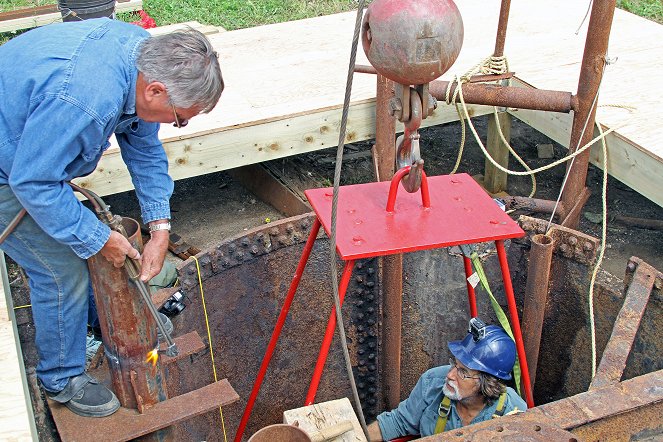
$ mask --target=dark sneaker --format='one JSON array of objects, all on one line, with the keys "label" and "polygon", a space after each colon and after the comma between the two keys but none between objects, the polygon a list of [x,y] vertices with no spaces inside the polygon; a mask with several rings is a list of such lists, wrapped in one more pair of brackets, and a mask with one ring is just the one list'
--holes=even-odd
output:
[{"label": "dark sneaker", "polygon": [[111,415],[120,408],[120,403],[115,394],[86,373],[70,378],[66,387],[59,393],[46,392],[49,398],[64,405],[76,414],[86,417],[103,417]]},{"label": "dark sneaker", "polygon": [[[172,322],[168,316],[160,312],[158,312],[158,314],[164,327],[166,331],[169,335],[173,335],[172,334],[174,327]],[[165,339],[162,335],[161,331],[157,325],[157,337],[159,342],[163,342],[166,340]]]}]

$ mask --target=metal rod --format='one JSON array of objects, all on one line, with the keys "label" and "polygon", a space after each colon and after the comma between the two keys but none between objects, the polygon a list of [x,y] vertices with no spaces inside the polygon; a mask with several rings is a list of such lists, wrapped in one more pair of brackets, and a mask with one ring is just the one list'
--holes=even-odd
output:
[{"label": "metal rod", "polygon": [[10,235],[20,222],[27,212],[26,209],[22,208],[17,215],[13,218],[0,235],[0,244],[2,244],[6,239]]},{"label": "metal rod", "polygon": [[463,255],[464,266],[466,278],[466,282],[468,294],[468,299],[470,310],[470,316],[473,318],[478,316],[478,313],[476,301],[476,296],[474,286],[469,282],[469,278],[473,273],[471,261],[469,257]]},{"label": "metal rod", "polygon": [[525,349],[529,366],[529,372],[532,389],[534,389],[543,324],[550,280],[550,274],[553,250],[553,240],[551,236],[540,234],[532,236],[529,257],[529,263],[523,310],[523,324],[522,331]]},{"label": "metal rod", "polygon": [[495,57],[499,57],[503,56],[504,52],[505,43],[510,7],[510,0],[502,0],[501,5],[496,38],[495,48],[493,56]]},{"label": "metal rod", "polygon": [[253,407],[273,354],[292,302],[312,250],[313,246],[321,225],[319,220],[316,216],[299,262],[288,291],[264,356],[252,390],[248,400],[234,439],[235,442],[240,442],[251,414]]},{"label": "metal rod", "polygon": [[505,292],[508,305],[515,342],[521,370],[523,387],[528,408],[533,408],[534,404],[526,355],[524,347],[521,329],[510,275],[508,263],[503,240],[497,240],[495,242],[501,269]]},{"label": "metal rod", "polygon": [[[336,326],[336,308],[333,307],[329,317],[327,326],[314,370],[311,382],[305,400],[305,406],[313,404],[328,355],[329,350],[332,342]],[[355,260],[348,260],[345,264],[342,276],[339,285],[339,298],[341,307],[343,302],[352,273]]]},{"label": "metal rod", "polygon": [[[387,212],[392,213],[394,210],[398,187],[402,178],[410,172],[411,166],[407,166],[397,171],[391,181],[386,210]],[[426,174],[422,171],[421,187],[422,203],[423,207],[428,208],[430,207],[430,197]]]},{"label": "metal rod", "polygon": [[[592,7],[578,84],[577,97],[577,106],[575,110],[570,140],[570,154],[592,139],[595,120],[597,97],[605,66],[610,32],[615,8],[615,0],[593,1]],[[573,207],[581,192],[585,187],[590,155],[590,150],[586,150],[567,165],[568,180],[562,195],[561,202],[567,207]],[[576,228],[579,221],[579,210],[575,217],[564,224],[568,227]]]}]

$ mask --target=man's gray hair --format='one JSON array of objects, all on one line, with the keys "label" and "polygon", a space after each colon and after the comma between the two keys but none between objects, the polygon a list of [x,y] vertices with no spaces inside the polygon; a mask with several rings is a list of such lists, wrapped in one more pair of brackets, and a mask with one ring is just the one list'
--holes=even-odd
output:
[{"label": "man's gray hair", "polygon": [[494,400],[498,398],[502,393],[506,391],[506,385],[503,381],[496,377],[487,373],[483,372],[479,372],[479,389],[482,395],[488,400]]},{"label": "man's gray hair", "polygon": [[166,87],[171,104],[177,107],[184,108],[200,105],[202,114],[212,110],[217,103],[224,88],[224,84],[220,68],[217,54],[206,37],[200,31],[189,29],[158,36],[151,37],[145,40],[141,47],[137,62],[137,68],[143,75],[148,83],[156,81],[163,83]]}]

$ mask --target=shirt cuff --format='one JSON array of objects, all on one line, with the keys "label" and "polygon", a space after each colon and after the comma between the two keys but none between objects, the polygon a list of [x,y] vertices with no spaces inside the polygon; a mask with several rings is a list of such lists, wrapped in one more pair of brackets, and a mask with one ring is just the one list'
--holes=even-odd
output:
[{"label": "shirt cuff", "polygon": [[169,219],[171,218],[169,202],[161,202],[146,204],[145,205],[141,204],[141,216],[145,225],[148,223],[155,220],[165,219]]},{"label": "shirt cuff", "polygon": [[99,220],[94,229],[88,237],[80,244],[71,246],[72,250],[82,259],[87,259],[96,254],[101,250],[108,240],[110,236],[110,228]]},{"label": "shirt cuff", "polygon": [[388,441],[404,435],[399,434],[394,430],[393,426],[390,426],[385,415],[385,413],[381,413],[377,418],[378,423],[383,440]]}]

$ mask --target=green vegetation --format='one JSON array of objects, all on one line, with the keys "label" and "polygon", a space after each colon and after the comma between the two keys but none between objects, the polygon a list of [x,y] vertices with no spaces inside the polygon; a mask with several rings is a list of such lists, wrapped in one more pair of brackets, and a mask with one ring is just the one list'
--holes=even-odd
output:
[{"label": "green vegetation", "polygon": [[663,2],[660,0],[617,0],[617,6],[620,8],[632,13],[657,22],[663,24]]}]

